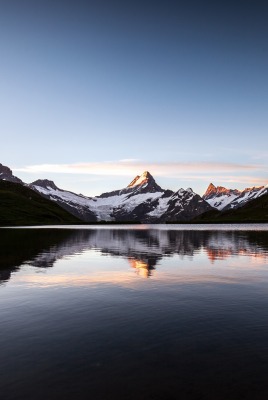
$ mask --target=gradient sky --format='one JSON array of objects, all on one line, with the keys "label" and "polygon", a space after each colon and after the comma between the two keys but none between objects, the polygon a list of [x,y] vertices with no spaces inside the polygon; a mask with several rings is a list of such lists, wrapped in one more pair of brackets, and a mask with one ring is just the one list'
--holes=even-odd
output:
[{"label": "gradient sky", "polygon": [[90,195],[126,186],[137,175],[148,169],[163,188],[177,189],[190,187],[201,194],[212,180],[214,184],[240,188],[268,183],[268,1],[145,1],[54,1],[0,0],[0,47],[1,55],[0,70],[0,129],[1,135],[0,162],[12,168],[15,174],[28,183],[38,178],[52,178],[59,187]]}]

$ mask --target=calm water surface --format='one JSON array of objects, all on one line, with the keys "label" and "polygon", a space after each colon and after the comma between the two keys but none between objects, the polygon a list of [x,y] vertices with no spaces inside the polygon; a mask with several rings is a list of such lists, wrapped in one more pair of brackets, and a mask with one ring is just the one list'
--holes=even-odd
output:
[{"label": "calm water surface", "polygon": [[268,225],[226,226],[164,226],[81,227],[77,228],[0,229],[0,398],[7,400],[36,400],[73,399],[112,400],[243,399],[268,399]]}]

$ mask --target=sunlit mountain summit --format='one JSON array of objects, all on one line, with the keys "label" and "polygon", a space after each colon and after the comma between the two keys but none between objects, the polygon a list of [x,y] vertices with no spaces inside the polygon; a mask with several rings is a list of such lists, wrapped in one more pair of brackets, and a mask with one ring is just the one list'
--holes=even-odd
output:
[{"label": "sunlit mountain summit", "polygon": [[133,190],[136,189],[140,191],[153,193],[156,192],[164,192],[164,191],[155,181],[152,175],[148,171],[144,171],[140,176],[138,175],[134,178],[132,182],[126,187]]}]

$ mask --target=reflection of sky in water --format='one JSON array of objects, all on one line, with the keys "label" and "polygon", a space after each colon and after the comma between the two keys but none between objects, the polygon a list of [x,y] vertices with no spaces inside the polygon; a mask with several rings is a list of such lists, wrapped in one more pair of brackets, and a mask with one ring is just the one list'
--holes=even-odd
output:
[{"label": "reflection of sky in water", "polygon": [[[257,280],[263,280],[264,274],[268,273],[268,268],[263,259],[257,259],[254,257],[231,259],[229,263],[221,265],[220,260],[214,261],[213,266],[207,264],[207,258],[200,256],[193,261],[189,260],[182,260],[176,255],[173,260],[164,259],[155,271],[151,271],[145,262],[130,259],[128,265],[125,260],[103,259],[98,262],[91,263],[90,257],[92,252],[86,252],[87,262],[80,260],[81,256],[77,256],[75,260],[61,260],[57,262],[53,270],[46,270],[41,273],[38,269],[31,267],[29,270],[26,266],[12,277],[12,285],[21,284],[37,285],[41,287],[52,286],[86,286],[100,284],[108,284],[138,287],[142,284],[138,278],[151,278],[154,282],[150,283],[154,286],[156,281],[160,284],[168,283],[171,284],[188,282],[197,283],[213,282],[216,283],[236,283]],[[129,263],[132,269],[129,269]]]}]

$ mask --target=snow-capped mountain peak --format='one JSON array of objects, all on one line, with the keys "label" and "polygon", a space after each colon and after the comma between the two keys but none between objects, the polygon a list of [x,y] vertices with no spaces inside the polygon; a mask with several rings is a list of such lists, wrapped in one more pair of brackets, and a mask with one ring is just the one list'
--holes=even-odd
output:
[{"label": "snow-capped mountain peak", "polygon": [[164,191],[156,182],[152,175],[148,171],[144,171],[141,175],[137,175],[130,183],[128,186],[120,191],[120,194],[124,194],[128,193],[128,194],[132,195],[140,193],[163,193]]},{"label": "snow-capped mountain peak", "polygon": [[235,189],[228,189],[222,186],[217,186],[217,187],[213,184],[211,182],[202,198],[207,201],[213,208],[217,208],[218,210],[222,210],[228,205],[234,201],[241,193],[239,190]]},{"label": "snow-capped mountain peak", "polygon": [[39,179],[31,183],[31,185],[40,187],[44,189],[47,189],[60,190],[55,184],[53,181],[46,179]]},{"label": "snow-capped mountain peak", "polygon": [[127,187],[130,188],[132,188],[139,185],[143,185],[154,179],[151,174],[147,171],[145,171],[141,174],[143,175],[137,175],[131,182]]}]

